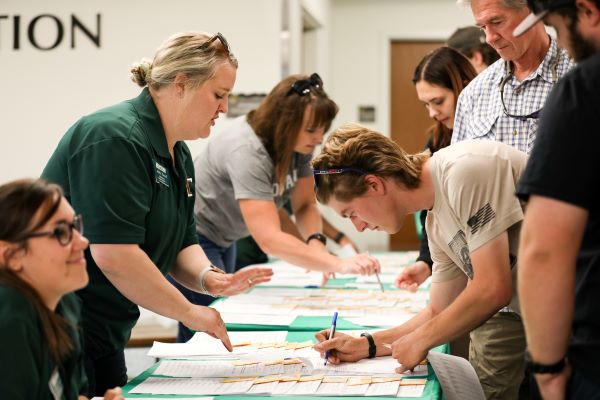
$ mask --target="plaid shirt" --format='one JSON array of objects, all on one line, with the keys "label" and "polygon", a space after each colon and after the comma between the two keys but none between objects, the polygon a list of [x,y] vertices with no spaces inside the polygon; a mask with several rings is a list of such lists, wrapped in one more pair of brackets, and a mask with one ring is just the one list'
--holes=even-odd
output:
[{"label": "plaid shirt", "polygon": [[[500,95],[500,83],[507,73],[507,63],[500,59],[489,67],[478,76],[463,90],[458,99],[452,139],[452,143],[468,139],[484,139],[500,141],[529,154],[534,144],[538,126],[538,119],[528,119],[524,121],[509,117],[504,114]],[[561,78],[575,65],[565,50],[559,49],[555,40],[551,38],[551,43],[547,54],[537,70],[520,83],[512,74],[504,86],[504,100],[508,113],[515,115],[527,115],[541,109],[554,84],[553,80],[554,64],[556,64],[556,77]]]}]

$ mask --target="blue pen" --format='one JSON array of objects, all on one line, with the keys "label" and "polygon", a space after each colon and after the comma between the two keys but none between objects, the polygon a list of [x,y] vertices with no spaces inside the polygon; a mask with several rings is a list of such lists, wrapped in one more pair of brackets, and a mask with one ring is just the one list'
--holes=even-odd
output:
[{"label": "blue pen", "polygon": [[[336,311],[333,316],[328,339],[332,339],[333,338],[335,333],[337,320],[338,314],[338,312]],[[328,361],[329,353],[329,351],[326,351],[325,355],[325,359],[324,364],[326,366]]]}]

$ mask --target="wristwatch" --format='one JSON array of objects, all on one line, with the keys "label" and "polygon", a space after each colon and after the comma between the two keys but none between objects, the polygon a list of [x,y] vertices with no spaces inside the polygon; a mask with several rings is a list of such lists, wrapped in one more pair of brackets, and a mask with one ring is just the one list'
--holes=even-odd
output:
[{"label": "wristwatch", "polygon": [[325,236],[321,233],[320,234],[319,232],[311,234],[306,240],[307,245],[311,240],[315,239],[318,240],[325,245],[327,240]]},{"label": "wristwatch", "polygon": [[375,358],[376,354],[376,346],[373,338],[372,335],[367,332],[364,332],[359,335],[362,337],[366,337],[369,345],[368,354],[368,359]]},{"label": "wristwatch", "polygon": [[535,374],[556,374],[561,372],[565,368],[566,364],[566,357],[564,357],[557,362],[552,364],[544,364],[536,362],[532,359],[530,354],[526,349],[525,354],[525,358],[526,368],[531,372]]}]

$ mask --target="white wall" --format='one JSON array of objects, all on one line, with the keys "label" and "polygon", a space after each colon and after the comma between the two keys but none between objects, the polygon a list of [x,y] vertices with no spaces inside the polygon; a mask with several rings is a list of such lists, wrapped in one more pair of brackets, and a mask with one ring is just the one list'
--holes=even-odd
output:
[{"label": "white wall", "polygon": [[[173,0],[169,2],[154,0],[91,0],[85,1],[53,0],[50,8],[44,0],[3,0],[0,15],[9,15],[10,20],[0,19],[0,183],[23,176],[38,176],[61,136],[80,116],[136,95],[140,90],[129,81],[128,66],[143,57],[152,57],[156,48],[172,33],[185,30],[221,31],[228,39],[240,63],[235,91],[244,93],[269,91],[281,78],[281,35],[282,0]],[[392,39],[444,39],[458,26],[472,24],[470,10],[455,5],[455,0],[295,0],[322,25],[311,40],[316,47],[315,68],[324,79],[326,90],[340,106],[340,113],[333,126],[349,121],[356,121],[358,105],[375,105],[377,121],[370,126],[385,133],[389,132],[389,44]],[[102,15],[102,44],[100,50],[79,34],[77,49],[69,49],[67,38],[58,49],[46,52],[33,49],[26,41],[27,26],[33,17],[46,13],[57,15],[65,24],[73,13],[90,28],[94,29],[96,12]],[[387,248],[387,235],[383,233],[366,233],[358,235],[348,221],[342,221],[327,210],[327,215],[365,249],[380,250]],[[21,50],[12,50],[12,15],[21,15]],[[56,35],[52,25],[39,23],[36,33],[41,42],[52,40]],[[216,138],[228,121],[220,119],[211,135]],[[191,151],[196,154],[204,141],[190,143]]]},{"label": "white wall", "polygon": [[[144,57],[152,58],[157,47],[173,33],[186,30],[213,32],[220,31],[226,36],[239,60],[238,75],[235,92],[265,92],[280,80],[280,59],[281,4],[279,0],[241,0],[197,1],[173,0],[85,1],[53,0],[50,7],[46,1],[3,0],[0,15],[10,15],[10,20],[0,19],[0,156],[0,182],[26,176],[38,176],[59,140],[69,126],[81,116],[136,95],[140,89],[129,80],[128,68],[132,62]],[[68,40],[53,51],[39,51],[26,42],[27,26],[34,16],[47,13],[55,15],[66,25],[73,13],[91,30],[95,31],[96,14],[101,13],[101,48],[97,48],[86,38],[79,34],[76,49],[71,49]],[[40,44],[50,45],[56,36],[56,26],[48,20],[41,20],[35,28]],[[21,15],[21,50],[12,50],[13,15]],[[70,29],[65,26],[66,38]]]}]

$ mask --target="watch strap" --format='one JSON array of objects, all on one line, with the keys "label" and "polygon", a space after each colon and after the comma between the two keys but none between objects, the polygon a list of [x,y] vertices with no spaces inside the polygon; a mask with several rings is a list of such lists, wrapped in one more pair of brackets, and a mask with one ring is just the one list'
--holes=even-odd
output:
[{"label": "watch strap", "polygon": [[536,362],[532,359],[528,351],[526,351],[525,356],[526,366],[529,371],[535,374],[556,374],[562,372],[566,365],[566,357],[564,357],[555,363],[549,364],[544,364]]},{"label": "watch strap", "polygon": [[372,335],[366,332],[364,332],[359,335],[362,337],[366,337],[368,342],[369,347],[368,352],[368,358],[375,358],[376,354],[376,346],[373,338]]},{"label": "watch strap", "polygon": [[335,243],[339,244],[341,240],[345,237],[345,234],[343,232],[339,231],[333,239]]},{"label": "watch strap", "polygon": [[321,233],[320,234],[319,232],[311,234],[306,240],[307,245],[311,240],[315,239],[320,241],[324,245],[326,245],[326,237]]}]

